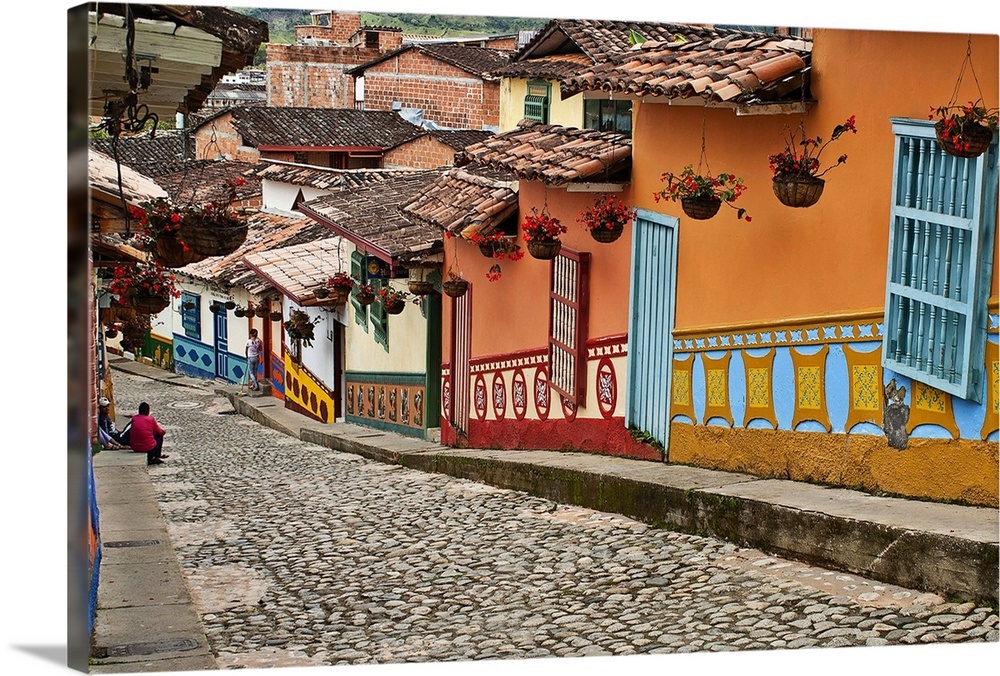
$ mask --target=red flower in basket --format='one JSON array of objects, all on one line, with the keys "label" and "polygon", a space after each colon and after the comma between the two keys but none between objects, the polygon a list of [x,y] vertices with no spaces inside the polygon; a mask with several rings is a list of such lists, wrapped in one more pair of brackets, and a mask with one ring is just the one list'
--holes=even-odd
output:
[{"label": "red flower in basket", "polygon": [[567,231],[567,227],[561,223],[559,219],[552,217],[546,213],[538,213],[537,209],[533,207],[531,215],[527,216],[522,225],[523,237],[526,242],[549,242],[557,240],[559,236]]}]

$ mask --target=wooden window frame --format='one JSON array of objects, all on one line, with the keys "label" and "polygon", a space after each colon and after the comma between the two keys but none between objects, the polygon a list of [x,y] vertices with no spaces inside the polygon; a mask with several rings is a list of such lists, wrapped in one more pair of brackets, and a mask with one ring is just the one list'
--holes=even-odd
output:
[{"label": "wooden window frame", "polygon": [[[587,353],[586,343],[589,327],[589,311],[590,253],[571,250],[564,245],[550,265],[548,346],[549,370],[549,386],[578,407],[585,405],[586,399]],[[575,279],[560,281],[560,270],[565,264],[575,268]],[[561,313],[572,323],[566,331],[557,326],[556,318]],[[561,368],[571,368],[570,374],[563,373]],[[568,359],[558,357],[560,352],[568,355]]]},{"label": "wooden window frame", "polygon": [[984,394],[986,326],[986,302],[990,291],[997,199],[997,140],[978,158],[958,158],[945,154],[936,140],[932,121],[890,118],[895,137],[882,355],[882,365],[887,369],[963,399],[981,402]]}]

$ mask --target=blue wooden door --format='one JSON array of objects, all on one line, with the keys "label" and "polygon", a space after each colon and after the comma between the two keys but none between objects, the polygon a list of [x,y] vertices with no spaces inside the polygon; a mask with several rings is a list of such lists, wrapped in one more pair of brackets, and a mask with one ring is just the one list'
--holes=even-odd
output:
[{"label": "blue wooden door", "polygon": [[227,325],[227,313],[223,311],[214,314],[214,337],[216,377],[228,380],[228,348]]},{"label": "blue wooden door", "polygon": [[673,357],[672,336],[674,316],[677,250],[676,239],[678,220],[672,217],[639,208],[633,230],[628,359],[628,380],[626,414],[626,425],[646,433],[668,449],[672,361]]}]

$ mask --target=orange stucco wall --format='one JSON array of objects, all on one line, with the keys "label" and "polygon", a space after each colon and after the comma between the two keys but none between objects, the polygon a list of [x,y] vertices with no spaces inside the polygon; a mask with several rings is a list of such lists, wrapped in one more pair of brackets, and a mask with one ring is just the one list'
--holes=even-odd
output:
[{"label": "orange stucco wall", "polygon": [[[473,291],[472,301],[473,327],[471,353],[473,357],[503,354],[548,346],[548,298],[551,262],[534,259],[528,254],[519,228],[517,242],[526,253],[520,261],[493,261],[483,256],[475,245],[455,239],[448,240],[449,260],[453,260],[452,248],[458,246],[458,262],[464,277],[470,281]],[[564,247],[579,251],[601,252],[591,258],[589,337],[600,337],[625,333],[628,329],[628,306],[631,235],[631,226],[627,226],[621,238],[611,244],[597,243],[576,219],[597,197],[596,193],[570,192],[560,188],[546,188],[539,182],[521,181],[518,189],[521,219],[535,206],[540,210],[547,205],[548,212],[568,227],[568,232],[560,237]],[[486,273],[494,262],[501,264],[502,278],[495,282],[487,281]],[[444,303],[444,326],[451,326],[450,303]],[[448,362],[451,346],[446,336],[443,347],[444,360]],[[627,203],[631,199],[626,191],[618,196]]]},{"label": "orange stucco wall", "polygon": [[[833,314],[883,307],[894,143],[890,117],[926,119],[931,107],[949,103],[966,50],[967,35],[931,34],[876,31],[815,30],[812,92],[817,101],[805,119],[806,135],[828,138],[833,127],[856,114],[858,133],[845,135],[825,149],[824,165],[846,152],[849,161],[826,175],[827,186],[818,206],[798,210],[781,205],[771,191],[768,155],[781,150],[783,126],[798,127],[799,114],[738,116],[730,109],[637,102],[633,152],[633,193],[636,205],[680,217],[676,329]],[[694,221],[683,216],[679,203],[653,201],[664,171],[680,172],[687,163],[698,165],[704,119],[708,163],[713,173],[728,172],[744,177],[749,189],[737,204],[747,209],[753,222],[737,221],[735,210],[724,207],[711,221]],[[973,36],[974,67],[987,104],[998,102],[997,36]],[[968,68],[958,100],[962,102],[979,97]],[[991,296],[997,295],[997,269],[995,262]]]}]

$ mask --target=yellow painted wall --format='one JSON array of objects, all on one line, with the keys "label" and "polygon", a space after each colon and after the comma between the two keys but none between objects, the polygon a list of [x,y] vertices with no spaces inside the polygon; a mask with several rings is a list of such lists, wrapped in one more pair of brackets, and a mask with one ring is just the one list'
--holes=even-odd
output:
[{"label": "yellow painted wall", "polygon": [[285,373],[284,378],[284,398],[287,407],[290,404],[324,423],[334,423],[334,403],[328,391],[306,370],[292,360],[287,352],[284,358]]},{"label": "yellow painted wall", "polygon": [[822,434],[777,430],[732,428],[672,423],[670,431],[669,460],[673,462],[792,480],[807,481],[930,499],[955,501],[996,507],[998,502],[998,447],[995,442],[948,439],[910,438],[906,450],[889,448],[884,437],[869,435]]},{"label": "yellow painted wall", "polygon": [[[367,332],[355,321],[355,308],[349,301],[348,316],[345,334],[346,356],[345,368],[349,371],[379,372],[420,373],[426,372],[427,326],[419,307],[409,302],[399,315],[389,315],[389,351],[375,341],[370,317]],[[392,280],[391,284],[395,289],[406,290],[406,280]]]},{"label": "yellow painted wall", "polygon": [[[524,104],[528,80],[504,78],[501,89],[500,132],[512,130],[524,117]],[[568,127],[583,128],[583,94],[578,94],[563,100],[559,92],[558,82],[550,81],[550,102],[549,123]]]},{"label": "yellow painted wall", "polygon": [[[950,99],[966,49],[966,35],[866,31],[816,30],[813,55],[813,93],[818,102],[806,117],[806,135],[828,137],[834,126],[854,114],[859,133],[845,135],[827,148],[823,164],[846,152],[849,161],[826,175],[827,186],[818,205],[798,210],[781,205],[772,194],[768,155],[781,150],[783,126],[797,127],[800,115],[737,116],[732,110],[638,102],[633,140],[633,193],[636,205],[680,217],[676,328],[709,326],[839,313],[883,306],[894,142],[889,117],[927,118],[931,105],[943,105]],[[734,210],[725,207],[710,221],[694,221],[682,215],[679,203],[654,201],[653,194],[661,188],[661,172],[682,170],[686,163],[698,165],[704,120],[708,162],[713,173],[728,172],[744,177],[749,188],[738,204],[748,209],[752,223],[738,221]],[[997,36],[974,36],[973,45],[976,69],[987,103],[998,104]],[[975,84],[966,76],[959,101],[974,97]],[[996,295],[999,265],[995,264],[991,295]]]}]

